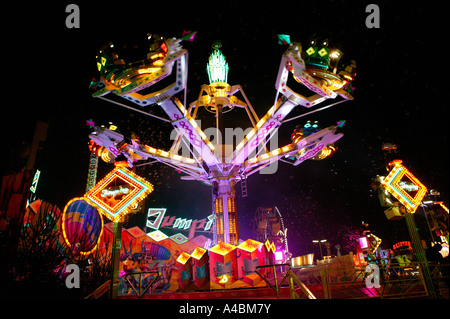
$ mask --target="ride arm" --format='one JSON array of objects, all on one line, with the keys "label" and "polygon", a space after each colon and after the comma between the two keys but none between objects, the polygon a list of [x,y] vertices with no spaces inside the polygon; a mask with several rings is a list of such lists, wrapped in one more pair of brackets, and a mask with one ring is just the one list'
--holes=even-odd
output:
[{"label": "ride arm", "polygon": [[[283,122],[283,119],[292,111],[295,106],[300,105],[307,107],[311,107],[320,103],[327,99],[337,97],[338,93],[326,87],[318,80],[307,73],[304,61],[301,57],[301,45],[298,43],[293,43],[285,52],[282,57],[275,85],[277,91],[275,104],[237,146],[235,151],[232,155],[231,161],[235,165],[242,164],[260,144],[265,143],[266,137],[273,135]],[[287,86],[287,81],[290,73],[299,82],[315,93],[311,96],[307,97],[295,92]],[[346,99],[353,99],[347,92],[338,94]],[[280,92],[282,94],[281,98],[278,98]]]},{"label": "ride arm", "polygon": [[244,166],[245,170],[244,174],[248,176],[258,171],[264,167],[278,160],[283,157],[293,155],[302,150],[305,152],[292,163],[295,166],[308,159],[317,155],[324,148],[340,139],[343,135],[341,132],[336,134],[337,126],[331,126],[304,138],[298,142],[289,144],[258,156],[256,156],[246,161]]},{"label": "ride arm", "polygon": [[95,127],[93,132],[88,137],[97,144],[102,146],[115,157],[119,156],[121,154],[127,158],[131,167],[134,162],[152,158],[164,163],[168,163],[188,170],[192,172],[197,172],[199,173],[203,170],[195,159],[184,157],[172,152],[154,148],[144,144],[140,144],[133,141],[131,144],[125,143],[123,135],[119,133],[106,128],[101,128]]},{"label": "ride arm", "polygon": [[[266,114],[244,138],[237,146],[232,156],[232,163],[236,165],[242,164],[254,150],[269,136],[277,130],[286,116],[292,111],[295,106],[300,105],[306,106],[312,103],[308,98],[296,93],[286,86],[290,68],[295,66],[293,70],[297,70],[298,73],[302,73],[305,68],[304,63],[300,56],[301,50],[298,46],[293,45],[283,54],[278,73],[275,85],[277,91],[276,102]],[[316,104],[325,99],[320,95],[313,95]],[[280,91],[283,95],[278,99]]]},{"label": "ride arm", "polygon": [[265,141],[265,139],[277,130],[286,116],[297,104],[297,101],[285,98],[281,98],[275,105],[270,108],[266,115],[261,118],[256,125],[244,138],[237,146],[231,157],[231,162],[235,165],[239,165],[244,162],[257,147]]},{"label": "ride arm", "polygon": [[210,167],[220,163],[214,154],[215,147],[209,140],[193,118],[187,111],[182,103],[178,99],[166,97],[161,98],[156,101],[171,119],[171,123],[179,135],[182,136],[187,145],[191,144],[201,157],[204,162]]}]

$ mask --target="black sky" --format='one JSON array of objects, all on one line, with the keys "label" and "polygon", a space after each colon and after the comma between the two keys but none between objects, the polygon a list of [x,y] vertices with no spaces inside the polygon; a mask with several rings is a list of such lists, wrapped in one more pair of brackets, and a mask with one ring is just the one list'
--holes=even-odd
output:
[{"label": "black sky", "polygon": [[[439,8],[420,3],[377,1],[381,14],[381,28],[369,30],[365,25],[367,1],[306,1],[261,3],[251,6],[229,1],[221,7],[215,3],[182,7],[164,3],[130,1],[115,5],[103,2],[96,4],[79,3],[81,14],[81,29],[66,29],[65,24],[67,2],[52,4],[35,3],[24,8],[11,8],[8,12],[15,12],[16,22],[4,27],[8,60],[3,60],[14,69],[8,72],[4,84],[3,120],[14,125],[4,125],[3,162],[12,149],[25,139],[30,141],[36,120],[49,121],[50,125],[44,156],[39,164],[42,171],[42,198],[63,207],[70,198],[83,195],[87,176],[89,152],[87,146],[89,130],[84,121],[91,118],[100,125],[112,121],[124,132],[136,131],[148,144],[160,147],[170,147],[170,126],[92,98],[88,89],[91,78],[96,76],[95,54],[100,47],[111,40],[133,42],[146,37],[147,32],[161,34],[167,37],[180,37],[182,29],[198,31],[193,43],[183,44],[189,51],[188,103],[196,99],[201,85],[207,83],[206,64],[213,40],[222,40],[224,53],[230,66],[229,84],[242,84],[246,94],[260,117],[267,112],[275,97],[274,84],[282,54],[286,48],[277,44],[277,33],[290,34],[292,40],[305,43],[313,33],[329,37],[330,41],[342,45],[344,56],[354,58],[358,62],[355,99],[301,120],[319,120],[325,127],[343,119],[347,120],[343,138],[338,143],[339,151],[332,157],[323,161],[307,161],[295,168],[281,162],[276,175],[254,175],[248,180],[249,197],[237,199],[243,239],[251,235],[250,221],[258,206],[277,206],[283,215],[288,231],[291,250],[294,255],[306,254],[314,250],[310,240],[326,238],[334,245],[345,246],[346,235],[361,230],[361,220],[368,222],[372,231],[384,240],[387,248],[400,240],[409,240],[404,222],[388,222],[375,194],[370,187],[370,178],[385,173],[381,142],[398,143],[400,159],[426,186],[439,190],[447,207],[449,196],[448,100],[445,95],[447,62],[446,43],[448,36]],[[180,181],[177,172],[160,165],[143,169],[141,174],[155,184],[156,190],[147,200],[147,206],[167,207],[170,215],[202,218],[210,213],[210,188],[197,182]],[[289,135],[297,122],[280,129],[280,146],[289,143]],[[100,178],[112,168],[101,162],[98,174]],[[238,119],[229,113],[224,120],[233,123]],[[299,114],[308,110],[299,108]]]}]

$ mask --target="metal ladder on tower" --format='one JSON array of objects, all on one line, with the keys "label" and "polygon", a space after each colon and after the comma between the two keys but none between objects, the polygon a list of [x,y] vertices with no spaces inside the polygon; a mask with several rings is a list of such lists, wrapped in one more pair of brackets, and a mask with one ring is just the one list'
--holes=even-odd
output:
[{"label": "metal ladder on tower", "polygon": [[247,180],[246,175],[242,176],[241,177],[241,192],[242,198],[248,197],[247,196]]}]

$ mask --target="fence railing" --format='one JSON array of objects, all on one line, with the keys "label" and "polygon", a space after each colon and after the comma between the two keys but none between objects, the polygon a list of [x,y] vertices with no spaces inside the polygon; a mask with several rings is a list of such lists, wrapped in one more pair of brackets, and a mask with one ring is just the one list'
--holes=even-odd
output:
[{"label": "fence railing", "polygon": [[85,299],[98,299],[104,295],[105,294],[109,292],[111,284],[110,286],[111,279],[108,280],[97,288],[97,289],[84,298]]},{"label": "fence railing", "polygon": [[[127,273],[124,277],[126,281],[128,286],[131,287],[138,297],[140,300],[144,294],[152,287],[155,282],[159,279],[160,275],[159,271],[153,270],[149,270],[151,271],[146,271]],[[137,277],[140,279],[136,280],[136,278]],[[147,279],[152,279],[150,280]]]},{"label": "fence railing", "polygon": [[[356,266],[330,263],[308,268],[294,268],[293,271],[298,279],[314,291],[316,291],[315,286],[321,286],[321,294],[316,296],[328,299],[335,298],[339,299],[354,298],[403,298],[426,297],[430,296],[430,292],[427,290],[423,276],[423,267],[426,267],[425,263],[411,262],[407,264],[391,266],[381,266],[371,267],[369,271],[366,266]],[[428,266],[431,272],[435,289],[438,293],[438,297],[448,298],[448,264],[443,265],[428,263]],[[376,285],[370,284],[367,282],[376,281]],[[372,270],[376,267],[376,273]]]},{"label": "fence railing", "polygon": [[[300,299],[304,295],[308,299],[317,299],[314,295],[296,276],[292,271],[292,268],[290,264],[274,264],[270,265],[259,266],[255,267],[255,271],[268,285],[270,287],[276,291],[277,299],[281,298],[279,294],[281,288],[287,279],[288,281],[290,292],[290,299]],[[301,292],[300,295],[296,292],[295,285],[299,288]]]}]

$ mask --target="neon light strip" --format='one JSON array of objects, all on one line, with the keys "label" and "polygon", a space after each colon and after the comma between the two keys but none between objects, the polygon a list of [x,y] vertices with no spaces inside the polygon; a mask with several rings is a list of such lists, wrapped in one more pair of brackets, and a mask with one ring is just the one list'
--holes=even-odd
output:
[{"label": "neon light strip", "polygon": [[398,181],[406,174],[399,174],[402,173],[402,167],[400,167],[397,171],[393,179],[389,182],[389,186],[394,190],[407,201],[410,205],[410,206],[414,206],[414,204],[411,200],[411,197],[405,192],[404,192],[402,188],[397,188],[397,185]]},{"label": "neon light strip", "polygon": [[[126,176],[121,176],[119,171],[117,169],[116,174],[112,174],[110,178],[108,178],[106,182],[101,185],[92,195],[89,195],[89,198],[93,200],[104,210],[109,213],[114,217],[121,213],[125,207],[124,205],[128,204],[132,200],[140,194],[138,186],[143,186],[138,183],[133,183],[134,181],[127,180]],[[102,201],[98,199],[99,194],[114,178],[118,178],[134,187],[134,188],[124,199],[120,201],[113,207],[108,206]]]},{"label": "neon light strip", "polygon": [[[94,200],[95,199],[97,203],[98,201],[98,205],[108,212],[109,212],[114,215],[123,205],[129,201],[128,199],[124,199],[120,201],[117,201],[117,204],[113,207],[108,206],[108,205],[101,200],[99,199],[98,194],[105,188],[100,188],[91,196],[88,197]],[[132,198],[136,196],[137,189],[138,188],[134,187],[133,191],[128,194],[125,198],[129,197],[133,197]],[[132,186],[135,186],[130,183]]]},{"label": "neon light strip", "polygon": [[[403,170],[404,174],[396,179],[395,181],[394,188],[411,204],[411,208],[414,209],[419,203],[422,199],[426,192],[426,187],[421,184],[406,168],[402,167],[401,170]],[[419,187],[419,190],[413,199],[399,184],[400,181],[403,176],[405,176],[409,178],[413,183],[415,185]]]},{"label": "neon light strip", "polygon": [[[86,198],[90,200],[90,202],[96,206],[111,219],[116,220],[129,211],[131,206],[144,198],[147,194],[153,190],[153,186],[138,176],[134,176],[134,174],[122,168],[117,168],[110,173],[90,191],[86,194]],[[112,208],[108,206],[98,197],[100,192],[110,183],[116,178],[118,178],[127,183],[134,188],[127,196],[120,201]]]},{"label": "neon light strip", "polygon": [[122,173],[126,176],[132,180],[137,184],[143,187],[142,188],[140,191],[138,191],[136,195],[133,195],[133,197],[126,201],[127,202],[123,204],[121,209],[117,210],[119,214],[128,207],[130,203],[142,194],[145,193],[149,190],[149,187],[143,183],[139,181],[132,176],[129,175],[125,172],[121,170],[118,170],[118,172]]},{"label": "neon light strip", "polygon": [[449,209],[442,203],[444,202],[439,202],[439,205],[445,210],[448,215],[449,213]]},{"label": "neon light strip", "polygon": [[[400,163],[396,163],[393,169],[388,175],[383,183],[383,184],[391,194],[403,204],[408,210],[413,212],[417,209],[418,205],[423,198],[427,190],[427,188],[410,172]],[[413,199],[399,184],[403,176],[408,177],[413,184],[419,188],[419,189]]]}]

